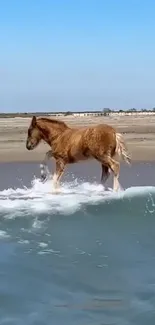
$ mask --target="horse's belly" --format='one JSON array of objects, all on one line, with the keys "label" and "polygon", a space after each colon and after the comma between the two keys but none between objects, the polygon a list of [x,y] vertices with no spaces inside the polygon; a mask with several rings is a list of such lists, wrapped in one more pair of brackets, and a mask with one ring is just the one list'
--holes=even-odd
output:
[{"label": "horse's belly", "polygon": [[70,161],[75,162],[89,160],[93,158],[89,150],[78,150],[72,149],[69,154],[68,156]]}]

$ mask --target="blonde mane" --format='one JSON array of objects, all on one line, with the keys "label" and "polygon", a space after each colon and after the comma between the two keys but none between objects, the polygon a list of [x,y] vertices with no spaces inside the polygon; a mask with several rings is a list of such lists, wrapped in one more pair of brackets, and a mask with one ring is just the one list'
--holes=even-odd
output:
[{"label": "blonde mane", "polygon": [[61,120],[54,119],[42,117],[41,117],[37,119],[37,122],[41,121],[44,122],[51,124],[55,124],[56,126],[65,127],[67,128],[68,127],[66,123]]}]

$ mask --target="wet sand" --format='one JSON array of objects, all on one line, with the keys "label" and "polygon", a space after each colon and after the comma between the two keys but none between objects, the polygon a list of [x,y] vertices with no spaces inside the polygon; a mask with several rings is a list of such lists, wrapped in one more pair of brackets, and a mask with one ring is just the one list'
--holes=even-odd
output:
[{"label": "wet sand", "polygon": [[[132,161],[155,161],[155,116],[137,116],[103,117],[80,117],[69,116],[65,117],[56,117],[62,119],[68,124],[73,127],[79,126],[79,127],[98,124],[99,123],[107,123],[111,125],[116,127],[118,131],[123,133],[125,138],[128,149],[132,157]],[[37,162],[42,160],[46,151],[50,149],[48,145],[43,143],[38,146],[35,150],[30,152],[26,149],[25,145],[27,134],[27,130],[29,126],[31,118],[0,118],[0,162],[33,161]]]}]

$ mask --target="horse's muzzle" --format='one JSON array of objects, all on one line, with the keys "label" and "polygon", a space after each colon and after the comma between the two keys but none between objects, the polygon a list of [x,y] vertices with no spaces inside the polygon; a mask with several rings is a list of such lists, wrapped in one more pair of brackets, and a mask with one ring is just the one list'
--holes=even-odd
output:
[{"label": "horse's muzzle", "polygon": [[33,145],[31,143],[27,142],[26,145],[26,149],[28,150],[32,150],[33,149]]}]

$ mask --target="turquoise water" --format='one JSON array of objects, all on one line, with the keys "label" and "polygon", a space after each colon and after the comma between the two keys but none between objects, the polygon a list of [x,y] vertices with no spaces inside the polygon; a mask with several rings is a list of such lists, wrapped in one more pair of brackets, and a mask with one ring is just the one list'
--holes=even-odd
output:
[{"label": "turquoise water", "polygon": [[[39,167],[31,164],[15,165],[3,165],[1,169],[0,214],[0,324],[26,324],[87,325],[112,324],[127,325],[132,324],[141,325],[146,324],[153,325],[155,320],[155,201],[155,188],[153,184],[153,165],[136,165],[129,171],[124,166],[121,183],[125,190],[117,194],[104,189],[95,179],[96,169],[90,166],[91,182],[87,173],[82,170],[87,179],[76,179],[77,174],[68,176],[62,184],[61,193],[54,195],[50,194],[52,186],[50,180],[45,184],[41,184],[38,178],[33,179],[31,173]],[[8,167],[7,178],[3,179],[4,171]]]}]

